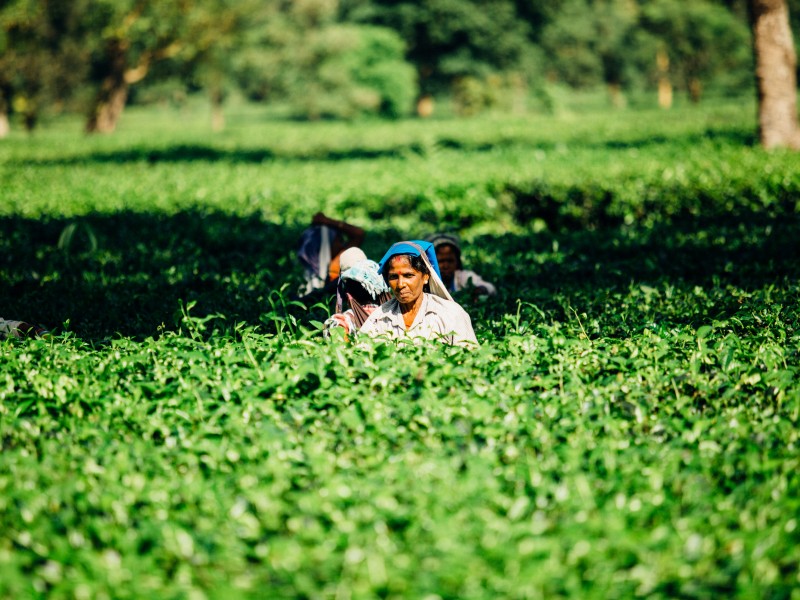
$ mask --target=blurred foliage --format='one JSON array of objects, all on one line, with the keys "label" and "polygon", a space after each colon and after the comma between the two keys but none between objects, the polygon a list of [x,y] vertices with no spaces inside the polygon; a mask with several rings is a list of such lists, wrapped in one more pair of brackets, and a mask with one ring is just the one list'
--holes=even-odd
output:
[{"label": "blurred foliage", "polygon": [[295,3],[290,11],[272,14],[254,34],[253,38],[234,62],[234,75],[249,99],[283,103],[290,106],[290,114],[307,119],[330,118],[351,118],[370,115],[396,118],[410,113],[417,95],[417,83],[412,67],[404,61],[404,42],[390,29],[339,23],[335,17],[336,2]]},{"label": "blurred foliage", "polygon": [[416,77],[412,67],[403,60],[403,42],[392,30],[384,28],[346,25],[331,25],[317,31],[299,33],[296,44],[284,49],[294,64],[295,79],[289,84],[282,99],[288,102],[296,116],[314,119],[321,118],[350,118],[367,115],[375,115],[394,118],[409,115],[417,95]]},{"label": "blurred foliage", "polygon": [[[394,118],[406,115],[420,96],[440,100],[427,106],[448,106],[450,99],[457,114],[467,115],[485,111],[557,111],[558,98],[547,94],[548,85],[608,89],[612,104],[620,107],[647,92],[655,105],[657,85],[667,79],[676,91],[698,102],[705,94],[740,93],[753,88],[752,57],[745,0],[563,0],[541,3],[512,0],[426,0],[420,3],[373,0],[305,0],[301,2],[205,0],[199,2],[10,0],[0,6],[0,114],[12,113],[31,129],[40,120],[66,110],[89,115],[88,129],[97,128],[98,113],[113,127],[133,85],[130,102],[174,101],[202,88],[217,111],[241,91],[247,98],[288,108],[288,113],[304,118],[378,116]],[[791,13],[800,12],[800,0],[789,0]],[[655,58],[661,53],[668,59],[660,71]]]},{"label": "blurred foliage", "polygon": [[422,92],[428,94],[436,93],[448,88],[454,79],[466,77],[484,77],[493,73],[519,69],[524,63],[525,55],[533,50],[527,38],[529,30],[526,22],[518,17],[512,0],[428,0],[421,2],[368,1],[362,2],[356,1],[342,3],[349,18],[385,25],[398,31],[408,45],[408,58],[417,68]]},{"label": "blurred foliage", "polygon": [[550,65],[551,76],[561,79],[574,87],[589,87],[605,84],[620,84],[624,83],[626,63],[636,49],[631,47],[629,36],[637,22],[639,8],[637,3],[626,0],[570,0],[564,3],[557,17],[543,30],[542,41],[546,54],[552,58]]},{"label": "blurred foliage", "polygon": [[[724,8],[709,2],[677,3],[672,0],[654,0],[643,7],[641,21],[643,34],[653,36],[658,46],[665,51],[670,60],[670,78],[688,92],[693,101],[699,101],[702,94],[702,83],[717,79],[717,84],[732,90],[741,90],[751,81],[753,62],[750,46],[750,33],[745,23]],[[656,65],[651,63],[650,74]]]},{"label": "blurred foliage", "polygon": [[34,2],[16,0],[0,4],[0,110],[5,114],[12,112],[20,116],[26,129],[33,130],[44,111],[57,112],[69,106],[73,90],[84,84],[89,75],[86,50],[81,41],[71,36],[71,32],[80,26],[70,3],[57,0]]}]

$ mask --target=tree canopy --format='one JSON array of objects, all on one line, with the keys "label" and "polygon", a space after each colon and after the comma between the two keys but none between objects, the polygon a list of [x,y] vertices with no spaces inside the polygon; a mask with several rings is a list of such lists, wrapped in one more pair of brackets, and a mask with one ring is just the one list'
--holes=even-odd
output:
[{"label": "tree canopy", "polygon": [[[285,103],[293,116],[304,118],[353,118],[363,115],[398,117],[409,113],[420,96],[450,96],[476,111],[497,104],[511,92],[546,98],[546,86],[559,85],[574,88],[606,87],[614,104],[622,104],[630,94],[671,99],[673,92],[699,102],[709,90],[752,94],[754,60],[750,34],[750,0],[555,0],[545,3],[526,0],[194,0],[8,0],[0,1],[0,136],[4,117],[14,113],[30,128],[43,115],[65,110],[81,110],[86,116],[86,131],[112,131],[126,103],[147,97],[130,92],[157,84],[190,90],[205,90],[218,112],[229,91],[237,90],[254,101]],[[789,11],[800,11],[800,0],[787,0]]]}]

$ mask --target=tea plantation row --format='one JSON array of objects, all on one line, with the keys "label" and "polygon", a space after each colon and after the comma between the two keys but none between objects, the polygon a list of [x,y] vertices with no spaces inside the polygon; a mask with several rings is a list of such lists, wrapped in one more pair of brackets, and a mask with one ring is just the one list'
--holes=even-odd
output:
[{"label": "tea plantation row", "polygon": [[[732,105],[678,114],[625,113],[533,119],[362,125],[263,123],[248,113],[219,139],[151,113],[134,114],[117,137],[76,141],[69,124],[0,144],[0,316],[38,320],[54,328],[53,339],[0,341],[0,597],[236,597],[361,598],[747,597],[797,598],[800,587],[800,390],[798,158],[790,153],[765,153],[749,144],[746,110]],[[368,227],[367,253],[377,257],[390,242],[450,225],[466,237],[465,262],[500,287],[490,301],[462,297],[482,345],[477,351],[322,339],[317,328],[328,306],[302,307],[290,299],[300,276],[291,250],[302,226],[320,208]]]}]

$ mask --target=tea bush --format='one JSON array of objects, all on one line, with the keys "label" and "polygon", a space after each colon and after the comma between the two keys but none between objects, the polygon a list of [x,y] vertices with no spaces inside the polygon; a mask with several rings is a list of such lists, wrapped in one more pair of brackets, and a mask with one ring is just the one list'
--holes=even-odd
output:
[{"label": "tea bush", "polygon": [[[676,114],[625,113],[523,120],[410,121],[401,125],[269,122],[250,112],[233,117],[231,131],[209,140],[193,121],[135,112],[117,137],[76,139],[69,123],[0,144],[1,316],[42,321],[55,331],[51,339],[0,341],[0,596],[7,597],[256,597],[353,598],[751,597],[796,598],[800,588],[799,363],[797,156],[756,149],[747,135],[747,107],[722,106]],[[449,225],[465,236],[464,262],[498,285],[498,295],[485,301],[462,296],[482,346],[477,350],[322,339],[317,328],[330,306],[305,307],[291,299],[300,274],[291,250],[303,225],[320,208],[368,227],[367,253],[378,257],[390,242]]]}]

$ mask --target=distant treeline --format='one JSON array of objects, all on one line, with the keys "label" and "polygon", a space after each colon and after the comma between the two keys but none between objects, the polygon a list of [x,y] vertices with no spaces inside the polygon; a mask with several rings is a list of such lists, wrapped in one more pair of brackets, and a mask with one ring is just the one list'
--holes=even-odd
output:
[{"label": "distant treeline", "polygon": [[[552,110],[551,83],[577,89],[606,87],[611,102],[622,106],[631,93],[646,93],[666,108],[678,93],[698,103],[708,90],[738,94],[754,89],[752,48],[747,0],[551,0],[543,3],[526,0],[301,0],[204,0],[164,2],[154,0],[12,0],[0,3],[0,136],[7,132],[10,116],[32,130],[43,116],[65,111],[85,114],[87,131],[112,132],[124,107],[131,102],[179,101],[191,93],[204,91],[211,101],[216,128],[223,127],[221,106],[233,91],[254,101],[287,105],[293,118],[352,118],[368,114],[391,118],[435,111],[435,100],[446,97],[459,115],[489,110]],[[787,1],[791,14],[800,14],[800,0]]]}]

